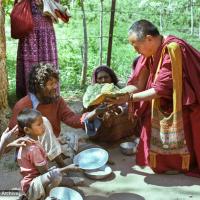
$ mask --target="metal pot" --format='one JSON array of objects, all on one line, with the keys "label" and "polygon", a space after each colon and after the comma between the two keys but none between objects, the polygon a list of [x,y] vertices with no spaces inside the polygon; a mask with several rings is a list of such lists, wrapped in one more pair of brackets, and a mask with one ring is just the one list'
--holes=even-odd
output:
[{"label": "metal pot", "polygon": [[123,154],[128,155],[132,155],[136,153],[137,147],[138,144],[135,142],[124,142],[120,144],[120,150]]}]

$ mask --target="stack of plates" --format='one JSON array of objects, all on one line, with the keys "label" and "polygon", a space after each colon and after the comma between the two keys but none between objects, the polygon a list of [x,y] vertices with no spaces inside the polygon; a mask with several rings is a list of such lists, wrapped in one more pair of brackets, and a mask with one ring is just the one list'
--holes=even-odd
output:
[{"label": "stack of plates", "polygon": [[104,166],[98,169],[94,170],[87,170],[84,172],[86,176],[92,179],[98,180],[106,178],[112,173],[112,171],[111,167],[110,167],[107,165]]},{"label": "stack of plates", "polygon": [[99,148],[91,148],[83,151],[76,155],[73,160],[73,163],[78,166],[82,169],[87,170],[94,170],[99,168],[103,166],[107,163],[108,159],[108,152],[103,149]]},{"label": "stack of plates", "polygon": [[101,148],[91,148],[81,152],[74,157],[73,163],[86,171],[83,172],[90,178],[95,179],[102,179],[107,177],[112,173],[112,169],[108,166],[106,165],[109,156],[107,151]]}]

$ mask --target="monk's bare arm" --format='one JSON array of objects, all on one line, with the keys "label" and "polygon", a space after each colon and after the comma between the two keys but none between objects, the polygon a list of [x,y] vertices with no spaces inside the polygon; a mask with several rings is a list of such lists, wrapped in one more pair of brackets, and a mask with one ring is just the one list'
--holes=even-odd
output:
[{"label": "monk's bare arm", "polygon": [[[155,97],[154,96],[158,95],[154,93],[156,93],[154,89],[154,91],[146,92],[145,90],[149,75],[149,71],[147,68],[143,68],[141,72],[135,85],[129,85],[122,89],[126,91],[126,94],[121,95],[116,97],[110,97],[106,98],[106,102],[112,104],[117,104],[119,105],[125,103],[129,101],[133,101],[134,102],[142,100],[147,100]],[[134,99],[133,96],[135,93],[136,95],[136,100],[134,95]],[[145,99],[142,98],[145,97]],[[131,97],[133,98],[130,98]]]},{"label": "monk's bare arm", "polygon": [[129,95],[131,96],[131,101],[135,102],[142,101],[149,101],[155,98],[158,98],[159,96],[154,88],[153,88],[140,92]]}]

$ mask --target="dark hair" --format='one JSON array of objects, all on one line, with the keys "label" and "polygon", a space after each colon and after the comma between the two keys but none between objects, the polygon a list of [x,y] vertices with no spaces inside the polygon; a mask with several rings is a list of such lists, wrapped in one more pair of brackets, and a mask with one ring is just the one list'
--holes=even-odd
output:
[{"label": "dark hair", "polygon": [[104,71],[110,75],[112,82],[113,83],[115,84],[113,85],[117,85],[118,83],[118,79],[114,71],[109,67],[105,65],[102,65],[98,67],[94,70],[92,78],[92,82],[93,84],[97,83],[97,76],[99,72]]},{"label": "dark hair", "polygon": [[159,36],[160,34],[156,26],[149,21],[147,20],[141,19],[143,20],[139,20],[133,23],[131,27],[129,29],[129,35],[133,33],[135,33],[138,40],[142,40],[143,39],[148,35],[155,36]]},{"label": "dark hair", "polygon": [[33,65],[33,67],[31,73],[30,71],[29,78],[29,84],[28,88],[30,93],[36,94],[39,90],[44,88],[46,84],[51,78],[56,78],[54,79],[59,80],[58,72],[55,69],[54,71],[55,66],[53,64],[49,64],[40,63]]},{"label": "dark hair", "polygon": [[29,127],[30,128],[32,124],[33,123],[34,123],[37,117],[42,116],[42,114],[38,111],[34,109],[26,108],[24,109],[18,114],[17,119],[18,126],[20,131],[25,132],[23,131],[25,127]]}]

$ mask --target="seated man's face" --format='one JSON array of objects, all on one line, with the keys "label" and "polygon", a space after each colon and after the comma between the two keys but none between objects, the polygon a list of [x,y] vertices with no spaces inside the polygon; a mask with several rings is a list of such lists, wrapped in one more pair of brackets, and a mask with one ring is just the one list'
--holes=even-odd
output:
[{"label": "seated man's face", "polygon": [[97,75],[97,83],[101,84],[106,83],[112,83],[112,81],[111,77],[108,73],[104,71],[100,71]]},{"label": "seated man's face", "polygon": [[42,96],[45,98],[47,97],[48,98],[52,98],[52,99],[57,97],[57,90],[58,84],[58,80],[52,77],[46,82],[45,88],[44,88]]}]

